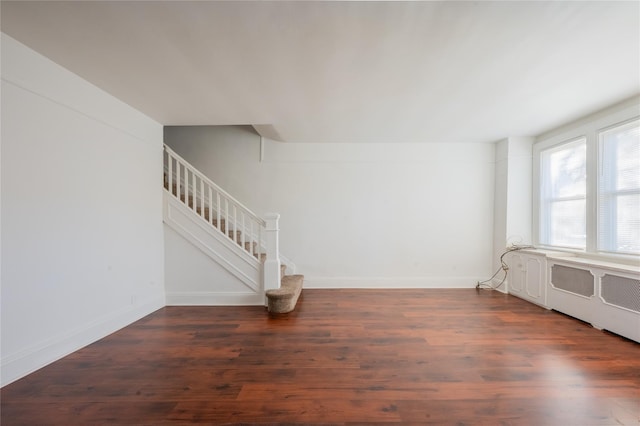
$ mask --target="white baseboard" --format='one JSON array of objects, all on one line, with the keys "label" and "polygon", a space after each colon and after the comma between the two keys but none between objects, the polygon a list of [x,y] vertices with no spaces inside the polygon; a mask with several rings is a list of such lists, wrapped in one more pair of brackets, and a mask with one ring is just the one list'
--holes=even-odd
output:
[{"label": "white baseboard", "polygon": [[317,289],[355,288],[370,289],[431,288],[474,288],[478,280],[478,277],[305,277],[304,282],[304,288]]},{"label": "white baseboard", "polygon": [[136,321],[165,306],[165,297],[158,297],[139,304],[124,308],[109,314],[62,334],[38,343],[9,356],[4,357],[0,363],[1,369],[0,386],[4,386],[25,376],[86,346]]},{"label": "white baseboard", "polygon": [[166,296],[166,302],[167,306],[264,306],[265,302],[265,296],[259,293],[233,293],[211,292],[169,292]]}]

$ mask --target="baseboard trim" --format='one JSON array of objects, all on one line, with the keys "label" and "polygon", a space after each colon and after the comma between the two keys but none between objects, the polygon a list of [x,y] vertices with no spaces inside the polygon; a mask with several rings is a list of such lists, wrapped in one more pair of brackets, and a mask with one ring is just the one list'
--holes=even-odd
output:
[{"label": "baseboard trim", "polygon": [[0,363],[1,375],[0,386],[5,386],[35,371],[111,334],[165,306],[165,300],[164,295],[139,304],[120,309],[65,333],[51,338],[3,358]]},{"label": "baseboard trim", "polygon": [[341,288],[386,289],[427,288],[475,288],[477,281],[477,277],[305,277],[304,284],[304,288],[329,289]]},{"label": "baseboard trim", "polygon": [[171,292],[166,294],[166,302],[167,306],[265,306],[265,295],[258,293],[233,293],[211,292]]}]

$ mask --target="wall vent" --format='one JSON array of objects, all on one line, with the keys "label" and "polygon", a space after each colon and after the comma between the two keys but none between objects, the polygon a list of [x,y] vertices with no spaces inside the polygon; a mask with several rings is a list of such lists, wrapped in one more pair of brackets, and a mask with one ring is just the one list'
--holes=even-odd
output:
[{"label": "wall vent", "polygon": [[606,274],[601,278],[601,297],[606,303],[628,309],[640,313],[640,280],[638,280]]},{"label": "wall vent", "polygon": [[594,281],[593,277],[589,271],[560,265],[553,265],[551,269],[551,282],[555,288],[560,289],[579,295],[587,297],[593,296],[595,292],[594,287]]}]

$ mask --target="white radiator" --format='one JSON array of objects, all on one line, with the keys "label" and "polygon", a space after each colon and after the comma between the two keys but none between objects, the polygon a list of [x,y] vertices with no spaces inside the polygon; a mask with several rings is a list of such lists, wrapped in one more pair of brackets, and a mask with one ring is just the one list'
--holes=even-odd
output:
[{"label": "white radiator", "polygon": [[564,257],[560,258],[548,258],[549,277],[548,296],[548,307],[590,323],[597,328],[607,330],[633,340],[640,342],[640,273],[637,267],[616,264],[575,257]]},{"label": "white radiator", "polygon": [[636,279],[623,277],[610,274],[605,274],[601,279],[601,288],[600,295],[604,303],[616,307],[628,310],[635,313],[640,314],[640,280]]}]

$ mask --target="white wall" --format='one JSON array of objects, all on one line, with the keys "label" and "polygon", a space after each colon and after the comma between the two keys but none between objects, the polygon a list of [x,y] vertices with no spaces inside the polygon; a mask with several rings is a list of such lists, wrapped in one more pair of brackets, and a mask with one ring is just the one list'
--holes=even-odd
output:
[{"label": "white wall", "polygon": [[250,127],[165,127],[165,142],[259,215],[272,211],[280,213],[280,251],[296,264],[298,273],[305,274],[305,287],[474,287],[477,280],[488,276],[492,267],[494,167],[494,144],[449,144],[437,143],[415,144],[296,144],[265,141],[261,163],[260,138]]},{"label": "white wall", "polygon": [[508,171],[507,234],[506,244],[530,245],[532,241],[531,233],[532,229],[531,223],[532,219],[532,146],[534,141],[534,137],[509,137]]},{"label": "white wall", "polygon": [[[211,305],[215,306],[230,305],[263,305],[265,301],[259,264],[250,264],[236,253],[218,240],[207,235],[198,227],[190,227],[190,231],[196,231],[197,239],[172,228],[169,224],[165,224],[165,284],[167,305]],[[174,213],[174,223],[185,223],[183,219],[176,218]],[[183,227],[180,231],[187,230]]]},{"label": "white wall", "polygon": [[[496,143],[495,160],[495,191],[493,232],[494,268],[501,267],[500,258],[506,247],[513,244],[522,245],[531,245],[532,213],[531,203],[532,191],[532,145],[535,138],[529,137],[510,137]],[[497,276],[494,285],[498,284],[502,278],[502,273]],[[500,289],[504,291],[508,289],[507,285],[503,285]]]},{"label": "white wall", "polygon": [[[507,215],[508,163],[508,139],[504,139],[496,143],[495,156],[495,176],[494,199],[493,243],[493,265],[494,269],[500,267],[500,256],[507,244]],[[500,273],[499,279],[503,276]],[[505,290],[502,286],[500,290]],[[494,284],[498,284],[499,280]]]},{"label": "white wall", "polygon": [[162,198],[162,126],[2,33],[2,74],[1,241],[2,247],[1,270],[1,350],[2,384],[6,384],[118,329],[164,305]]}]

